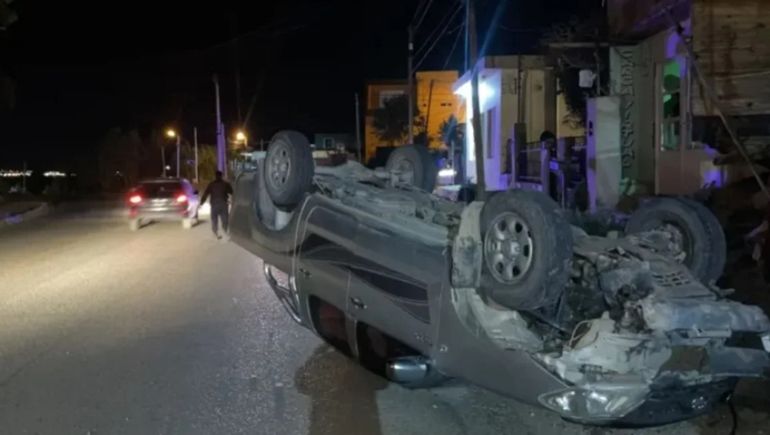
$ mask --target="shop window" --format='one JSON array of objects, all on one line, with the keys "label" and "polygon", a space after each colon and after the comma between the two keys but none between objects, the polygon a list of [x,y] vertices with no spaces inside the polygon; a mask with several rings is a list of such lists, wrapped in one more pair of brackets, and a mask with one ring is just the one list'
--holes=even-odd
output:
[{"label": "shop window", "polygon": [[395,98],[405,95],[405,91],[401,90],[384,90],[379,92],[379,107],[382,108],[384,107],[386,101]]}]

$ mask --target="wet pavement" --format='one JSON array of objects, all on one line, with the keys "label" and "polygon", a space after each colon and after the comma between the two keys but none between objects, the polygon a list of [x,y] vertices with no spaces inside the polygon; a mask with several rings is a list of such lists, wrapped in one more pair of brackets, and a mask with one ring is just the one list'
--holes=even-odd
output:
[{"label": "wet pavement", "polygon": [[[551,413],[457,382],[432,390],[408,391],[365,371],[289,319],[263,280],[259,261],[232,244],[215,241],[205,224],[188,231],[173,223],[153,224],[134,234],[115,212],[106,208],[81,213],[71,206],[68,211],[0,231],[0,434],[502,434],[728,434],[732,423],[727,406],[710,416],[671,426],[637,431],[588,428],[564,422]],[[766,383],[744,383],[736,399],[739,404],[739,434],[770,433]]]}]

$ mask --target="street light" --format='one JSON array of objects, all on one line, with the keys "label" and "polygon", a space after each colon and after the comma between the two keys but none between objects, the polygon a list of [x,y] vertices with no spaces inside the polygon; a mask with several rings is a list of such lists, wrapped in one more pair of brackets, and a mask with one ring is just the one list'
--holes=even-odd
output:
[{"label": "street light", "polygon": [[238,130],[235,136],[236,142],[246,147],[248,143],[248,138],[246,134],[243,130]]},{"label": "street light", "polygon": [[167,137],[172,138],[176,138],[176,177],[179,178],[180,176],[180,142],[181,138],[179,134],[178,135],[174,129],[169,128],[166,132]]}]

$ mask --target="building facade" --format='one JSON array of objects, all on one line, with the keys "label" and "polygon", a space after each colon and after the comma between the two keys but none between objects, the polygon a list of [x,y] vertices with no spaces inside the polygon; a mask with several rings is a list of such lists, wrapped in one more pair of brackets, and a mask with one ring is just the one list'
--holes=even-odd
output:
[{"label": "building facade", "polygon": [[630,41],[622,45],[610,47],[611,96],[619,101],[621,169],[623,183],[648,194],[689,194],[708,184],[719,186],[744,177],[748,168],[735,158],[730,165],[718,165],[725,155],[735,154],[736,150],[719,116],[719,110],[731,120],[732,127],[745,143],[759,150],[770,142],[770,86],[766,85],[770,68],[770,2],[757,0],[609,0],[608,17],[612,40]]},{"label": "building facade", "polygon": [[421,129],[427,134],[429,148],[438,149],[444,147],[444,142],[442,138],[442,125],[452,117],[459,121],[464,115],[464,109],[463,100],[453,92],[453,87],[459,76],[458,71],[421,71],[416,73],[416,102],[419,113],[419,123],[414,134],[419,134]]},{"label": "building facade", "polygon": [[[547,132],[559,137],[584,136],[584,128],[569,123],[567,107],[563,97],[558,91],[557,82],[550,58],[543,56],[486,56],[478,61],[479,79],[479,96],[485,164],[485,183],[488,190],[505,190],[511,186],[511,170],[515,159],[509,156],[516,124],[523,124],[525,128],[525,142],[538,142],[543,134]],[[464,113],[462,120],[466,125],[465,145],[466,149],[464,166],[467,181],[476,181],[475,145],[473,137],[472,120],[474,116],[470,108],[471,86],[471,74],[467,73],[454,84],[454,92],[462,98]]]},{"label": "building facade", "polygon": [[[444,146],[441,129],[443,123],[453,116],[458,120],[462,119],[464,112],[461,99],[453,91],[453,86],[459,75],[456,71],[420,71],[415,74],[415,126],[413,132],[415,136],[425,133],[427,137],[429,147],[436,149]],[[406,136],[400,141],[393,143],[381,140],[374,127],[375,111],[383,106],[388,99],[406,95],[408,91],[407,80],[369,81],[366,91],[364,137],[365,143],[365,161],[369,160],[376,155],[378,148],[402,145],[408,140]]]}]

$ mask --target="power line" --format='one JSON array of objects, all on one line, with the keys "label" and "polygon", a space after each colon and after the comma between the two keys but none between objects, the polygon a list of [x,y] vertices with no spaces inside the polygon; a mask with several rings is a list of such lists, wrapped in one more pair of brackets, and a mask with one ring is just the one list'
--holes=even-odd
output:
[{"label": "power line", "polygon": [[[458,31],[455,40],[444,64],[442,69],[445,70],[448,66],[450,62],[456,48],[463,33],[462,31]],[[464,28],[464,23],[460,26]]]},{"label": "power line", "polygon": [[423,8],[427,0],[420,0],[420,2],[415,10],[414,14],[410,22],[410,25],[413,25],[415,23],[420,12]]},{"label": "power line", "polygon": [[463,7],[459,5],[454,11],[450,10],[441,20],[438,24],[428,36],[423,44],[417,50],[414,54],[418,55],[427,47],[430,40],[441,30],[446,31],[446,28],[452,20]]},{"label": "power line", "polygon": [[[414,26],[415,31],[416,30],[420,27],[424,20],[433,2],[433,0],[427,0],[427,4],[426,4],[422,13],[418,21]],[[423,1],[423,4],[425,4],[425,1]]]},{"label": "power line", "polygon": [[[424,57],[436,44],[438,40],[440,40],[447,31],[451,22],[464,7],[460,6],[445,16],[426,39],[425,43],[421,47],[417,49],[416,54],[418,55],[423,54]],[[436,34],[440,29],[440,32],[431,44],[430,41]],[[422,53],[428,45],[430,42],[430,46],[426,53]]]},{"label": "power line", "polygon": [[[414,67],[413,69],[417,70],[420,66],[426,59],[430,53],[435,47],[440,40],[444,37],[449,29],[449,25],[444,26],[440,34],[435,38],[433,42],[427,50],[423,53],[421,58]],[[456,15],[462,8],[457,8],[454,13],[450,19],[450,22]]]}]

